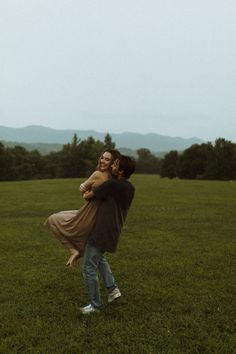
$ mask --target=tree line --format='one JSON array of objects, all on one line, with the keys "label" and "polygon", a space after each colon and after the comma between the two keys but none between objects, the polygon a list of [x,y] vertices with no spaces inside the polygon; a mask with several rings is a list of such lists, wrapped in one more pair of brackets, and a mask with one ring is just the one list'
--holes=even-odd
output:
[{"label": "tree line", "polygon": [[213,145],[211,142],[199,144],[195,144],[185,150],[181,153],[173,150],[166,154],[161,163],[160,175],[162,177],[190,179],[227,180],[236,180],[236,144],[222,138],[217,138]]},{"label": "tree line", "polygon": [[[0,142],[0,180],[23,180],[32,179],[85,177],[91,174],[96,167],[100,154],[106,149],[115,149],[115,144],[109,134],[106,135],[103,142],[90,137],[84,140],[79,139],[75,133],[71,142],[64,145],[60,151],[42,155],[38,150],[28,151],[23,146],[8,147]],[[154,174],[158,174],[162,177],[192,179],[210,179],[227,180],[236,179],[236,144],[219,137],[214,143],[195,144],[182,152],[174,150],[170,151],[162,158],[155,156],[149,149],[143,148],[137,150],[136,165],[136,173]]]}]

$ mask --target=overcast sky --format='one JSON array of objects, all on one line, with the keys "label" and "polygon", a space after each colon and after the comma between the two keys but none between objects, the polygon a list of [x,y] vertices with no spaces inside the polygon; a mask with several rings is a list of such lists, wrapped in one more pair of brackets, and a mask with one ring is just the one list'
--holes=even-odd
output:
[{"label": "overcast sky", "polygon": [[69,128],[85,130],[92,129],[103,132],[113,133],[128,131],[143,133],[151,132],[172,136],[191,137],[195,136],[208,140],[213,140],[219,136],[236,141],[236,0],[57,0],[0,0],[0,125],[19,127],[30,125],[39,125],[60,129]]}]

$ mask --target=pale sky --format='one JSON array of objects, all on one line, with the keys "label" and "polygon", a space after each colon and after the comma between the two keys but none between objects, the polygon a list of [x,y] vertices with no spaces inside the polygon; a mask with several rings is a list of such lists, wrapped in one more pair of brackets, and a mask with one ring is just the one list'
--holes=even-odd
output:
[{"label": "pale sky", "polygon": [[15,127],[23,127],[29,125],[41,125],[58,129],[96,130],[101,132],[120,133],[126,131],[142,133],[154,133],[172,136],[191,137],[195,136],[207,140],[213,140],[220,136],[236,142],[236,0],[56,0],[0,0],[0,125]]}]

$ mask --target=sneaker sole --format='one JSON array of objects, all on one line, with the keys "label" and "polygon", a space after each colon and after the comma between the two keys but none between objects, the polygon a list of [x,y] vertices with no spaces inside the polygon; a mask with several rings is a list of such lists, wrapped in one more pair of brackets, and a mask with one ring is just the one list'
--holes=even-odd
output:
[{"label": "sneaker sole", "polygon": [[120,298],[121,296],[121,294],[119,294],[115,295],[112,299],[108,299],[108,303],[110,303]]}]

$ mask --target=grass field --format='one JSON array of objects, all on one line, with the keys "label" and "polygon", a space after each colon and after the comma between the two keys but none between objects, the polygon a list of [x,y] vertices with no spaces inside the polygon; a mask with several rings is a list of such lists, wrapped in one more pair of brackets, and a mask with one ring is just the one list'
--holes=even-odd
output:
[{"label": "grass field", "polygon": [[[121,299],[112,305],[107,305],[102,313],[84,316],[79,313],[79,307],[88,303],[88,299],[82,276],[81,262],[77,269],[68,269],[65,265],[67,255],[65,251],[42,224],[46,217],[56,211],[79,208],[83,202],[78,192],[78,187],[81,181],[77,179],[63,180],[50,180],[0,183],[0,202],[1,290],[0,296],[1,306],[1,334],[0,353],[53,353],[77,354],[82,353],[137,353],[174,354],[197,353],[234,354],[236,349],[235,272],[236,193],[236,182],[170,180],[157,177],[135,175],[132,180],[136,188],[136,195],[123,231],[118,252],[107,256],[123,295]],[[102,293],[105,303],[107,294],[102,287]]]}]

